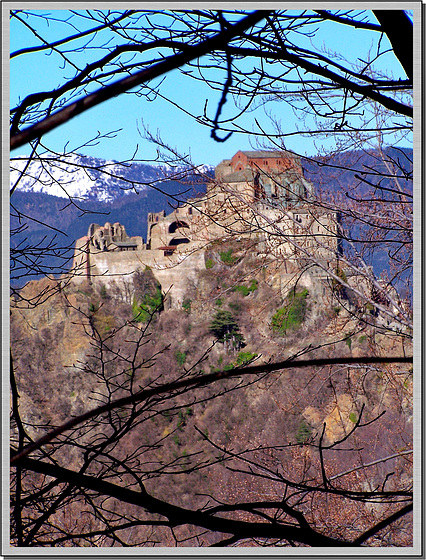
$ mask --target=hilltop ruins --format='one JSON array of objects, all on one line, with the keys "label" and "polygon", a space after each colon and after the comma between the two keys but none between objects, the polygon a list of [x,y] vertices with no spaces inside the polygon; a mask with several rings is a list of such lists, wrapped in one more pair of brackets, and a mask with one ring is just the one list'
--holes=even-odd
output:
[{"label": "hilltop ruins", "polygon": [[327,277],[326,268],[338,266],[339,244],[336,214],[322,209],[314,203],[313,186],[304,176],[299,157],[287,152],[255,151],[238,151],[231,159],[222,161],[215,169],[215,178],[208,181],[206,194],[199,198],[189,200],[168,214],[161,212],[148,214],[148,227],[146,243],[141,236],[129,237],[121,224],[90,225],[87,236],[80,238],[76,244],[72,273],[75,281],[103,282],[106,286],[119,278],[124,281],[138,269],[150,267],[164,290],[170,290],[171,301],[175,306],[180,302],[186,283],[205,267],[205,249],[214,241],[230,239],[253,239],[256,253],[275,258],[279,257],[284,266],[284,272],[303,269],[309,255],[315,255],[316,266],[310,267],[309,275],[319,281]]}]

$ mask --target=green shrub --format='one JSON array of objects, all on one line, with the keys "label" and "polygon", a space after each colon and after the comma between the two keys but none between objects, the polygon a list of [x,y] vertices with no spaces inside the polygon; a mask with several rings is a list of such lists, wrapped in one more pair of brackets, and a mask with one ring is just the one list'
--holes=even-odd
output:
[{"label": "green shrub", "polygon": [[223,263],[232,266],[238,260],[237,258],[232,256],[233,251],[232,247],[226,251],[222,251],[218,254],[220,254],[220,258]]},{"label": "green shrub", "polygon": [[154,296],[146,292],[139,302],[135,297],[132,305],[133,317],[135,321],[144,323],[149,321],[153,314],[157,311],[161,311],[163,307],[163,295],[160,286],[157,285],[155,291]]},{"label": "green shrub", "polygon": [[352,342],[351,338],[347,338],[345,341],[345,342],[348,347],[350,351],[352,343]]},{"label": "green shrub", "polygon": [[222,369],[222,371],[228,371],[234,369],[235,365],[232,363],[228,363],[230,364],[226,364]]},{"label": "green shrub", "polygon": [[214,266],[214,262],[213,259],[209,258],[207,260],[206,258],[205,265],[206,269],[210,269]]},{"label": "green shrub", "polygon": [[238,330],[238,326],[231,312],[224,310],[219,310],[215,315],[209,327],[210,331],[217,336],[218,339],[223,339],[227,335],[237,330]]},{"label": "green shrub", "polygon": [[[212,372],[221,371],[228,371],[235,368],[243,366],[251,362],[257,355],[256,353],[253,353],[241,351],[239,352],[235,361],[227,364],[219,368],[212,368]],[[218,360],[218,364],[220,367],[223,361],[222,355],[220,360]]]},{"label": "green shrub", "polygon": [[103,284],[102,283],[100,290],[100,295],[102,298],[103,299],[107,299],[108,297],[106,286]]},{"label": "green shrub", "polygon": [[339,306],[335,306],[337,307],[333,307],[333,311],[337,316],[340,313],[341,309],[341,307]]},{"label": "green shrub", "polygon": [[280,334],[284,334],[289,330],[297,330],[303,322],[305,318],[307,307],[307,302],[306,300],[309,294],[308,289],[304,289],[300,292],[291,291],[288,297],[288,303],[282,308],[278,310],[272,317],[271,326],[273,330],[279,332]]},{"label": "green shrub", "polygon": [[311,436],[312,434],[312,430],[310,426],[306,423],[304,419],[303,419],[300,424],[296,433],[296,440],[298,444],[302,444],[306,442]]},{"label": "green shrub", "polygon": [[349,420],[354,423],[356,423],[358,419],[357,415],[353,412],[352,411],[349,415]]},{"label": "green shrub", "polygon": [[250,292],[249,288],[247,286],[243,285],[239,285],[234,287],[234,291],[236,292],[240,292],[243,296],[248,296]]},{"label": "green shrub", "polygon": [[188,298],[187,298],[183,301],[182,305],[182,309],[183,308],[185,312],[189,313],[191,312],[191,308],[192,300]]},{"label": "green shrub", "polygon": [[359,342],[360,344],[364,343],[367,339],[367,336],[365,335],[361,335],[359,338]]},{"label": "green shrub", "polygon": [[243,337],[239,331],[239,327],[235,319],[230,311],[223,310],[219,310],[215,315],[208,329],[216,336],[219,341],[224,342],[232,339],[234,346],[240,346],[245,343]]},{"label": "green shrub", "polygon": [[235,292],[240,292],[244,297],[257,290],[258,288],[258,281],[254,279],[253,279],[249,287],[245,285],[237,285],[234,289]]},{"label": "green shrub", "polygon": [[176,350],[175,357],[179,366],[181,367],[185,364],[186,358],[187,356],[185,352],[177,351]]},{"label": "green shrub", "polygon": [[258,288],[258,281],[255,279],[253,279],[249,287],[249,291],[252,292],[256,291]]},{"label": "green shrub", "polygon": [[241,351],[237,356],[235,364],[235,367],[240,367],[246,364],[251,362],[258,355],[255,353],[253,353]]}]

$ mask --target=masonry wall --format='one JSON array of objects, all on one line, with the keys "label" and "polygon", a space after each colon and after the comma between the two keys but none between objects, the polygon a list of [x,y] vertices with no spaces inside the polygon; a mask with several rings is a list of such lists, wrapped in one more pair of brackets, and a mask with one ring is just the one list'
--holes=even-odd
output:
[{"label": "masonry wall", "polygon": [[[77,241],[73,266],[76,283],[87,279],[93,282],[102,282],[108,287],[114,283],[131,282],[133,272],[149,266],[165,291],[170,291],[170,300],[173,306],[181,304],[188,282],[195,281],[200,270],[205,269],[204,250],[210,242],[235,235],[256,240],[262,253],[280,258],[285,268],[294,266],[302,270],[309,261],[307,252],[327,267],[337,265],[338,245],[336,215],[324,213],[315,215],[315,211],[305,199],[304,205],[289,205],[284,197],[267,201],[257,195],[258,185],[251,169],[254,160],[268,171],[274,168],[279,171],[293,169],[303,176],[299,160],[280,154],[261,152],[262,162],[253,156],[253,152],[238,152],[231,160],[225,160],[217,166],[215,172],[217,180],[209,183],[205,197],[191,201],[167,215],[164,211],[148,214],[148,231],[147,244],[143,245],[142,238],[128,238],[123,225],[117,224],[94,225],[90,227],[88,235]],[[112,233],[122,232],[114,251],[107,250],[113,248],[108,242]],[[121,251],[120,241],[132,241],[137,250]],[[320,266],[315,276],[324,276]]]},{"label": "masonry wall", "polygon": [[[81,282],[88,279],[92,282],[104,284],[107,289],[111,289],[115,283],[120,287],[127,283],[132,282],[132,275],[136,270],[150,267],[154,275],[161,285],[163,292],[169,292],[167,305],[175,307],[181,306],[189,282],[195,281],[200,271],[205,269],[204,251],[193,251],[186,254],[180,253],[164,258],[162,251],[145,251],[113,252],[103,251],[99,252],[83,253],[77,256],[75,264],[80,266],[81,271],[87,271],[89,266],[90,274],[88,278],[85,274],[79,274],[74,278],[74,282]],[[83,254],[86,258],[86,263],[82,258]]]}]

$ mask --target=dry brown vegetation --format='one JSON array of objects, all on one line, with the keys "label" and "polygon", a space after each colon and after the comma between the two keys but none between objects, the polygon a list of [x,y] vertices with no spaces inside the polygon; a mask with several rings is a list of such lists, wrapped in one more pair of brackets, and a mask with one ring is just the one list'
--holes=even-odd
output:
[{"label": "dry brown vegetation", "polygon": [[[76,150],[83,151],[116,135],[97,124],[84,140],[65,137],[59,148],[48,134],[92,107],[129,93],[149,102],[149,111],[162,98],[207,129],[213,139],[222,143],[236,132],[263,149],[284,151],[294,137],[314,138],[315,153],[310,174],[325,188],[310,199],[303,194],[282,199],[284,216],[292,204],[307,205],[310,221],[325,211],[336,217],[328,232],[343,242],[331,260],[320,258],[309,227],[297,225],[297,238],[265,215],[265,203],[277,210],[277,200],[248,200],[240,215],[241,196],[224,234],[234,234],[207,248],[204,271],[189,285],[180,309],[166,307],[149,271],[141,271],[133,283],[116,282],[115,289],[50,279],[55,270],[63,272],[66,247],[58,247],[45,221],[13,206],[15,235],[20,236],[33,221],[49,233],[39,241],[12,243],[11,260],[17,279],[29,274],[51,276],[13,291],[11,318],[11,543],[13,547],[264,546],[289,547],[412,546],[413,540],[412,426],[413,422],[412,313],[413,217],[412,152],[404,148],[412,143],[413,20],[405,10],[302,10],[139,11],[73,10],[59,15],[20,10],[9,12],[15,37],[24,39],[10,59],[30,64],[41,52],[48,71],[62,69],[56,89],[17,93],[10,115],[10,149],[27,146],[31,160],[48,169],[51,161],[61,167]],[[191,176],[193,162],[141,123],[143,139],[155,144],[156,161],[177,170],[174,178],[182,179],[181,163]],[[357,38],[358,30],[368,35],[374,57],[360,51],[352,64],[344,47],[336,53],[326,43],[332,28]],[[241,232],[251,237],[253,224],[291,259],[269,260],[265,249],[238,239]],[[204,94],[187,96],[188,106],[163,87],[163,77],[173,80],[178,71],[189,90],[196,79]],[[380,279],[368,264],[375,249],[386,255],[387,275]],[[158,182],[123,177],[124,189],[159,188]],[[330,176],[320,175],[325,165],[336,173],[335,192],[329,192]],[[30,171],[25,167],[11,186],[11,196]],[[323,275],[323,286],[308,279],[310,268]],[[109,165],[96,166],[100,176],[110,179]],[[60,268],[49,268],[47,256],[60,258]],[[133,156],[118,165],[125,168],[138,158],[135,144]],[[68,202],[84,213],[80,199],[70,196]],[[91,162],[80,164],[90,177]],[[253,108],[253,123],[243,124]]]},{"label": "dry brown vegetation", "polygon": [[[198,390],[186,390],[116,410],[60,436],[57,444],[45,447],[51,457],[76,471],[101,477],[129,488],[142,483],[145,492],[166,503],[211,515],[216,509],[232,519],[252,523],[260,516],[270,520],[271,506],[284,524],[295,508],[313,530],[341,542],[355,541],[366,529],[400,509],[411,487],[412,375],[406,365],[349,366],[343,364],[282,371],[221,381]],[[99,286],[68,286],[43,304],[29,310],[12,309],[11,333],[21,417],[28,435],[32,438],[93,407],[159,384],[229,369],[254,358],[254,364],[283,360],[307,351],[314,358],[392,353],[396,342],[374,333],[372,328],[331,312],[328,306],[313,301],[301,327],[285,336],[272,332],[271,317],[284,300],[280,291],[271,287],[274,278],[265,261],[257,260],[246,243],[232,247],[235,261],[230,265],[217,258],[229,245],[214,244],[208,254],[215,264],[201,273],[199,283],[189,288],[184,308],[156,311],[148,324],[133,321],[132,306]],[[44,498],[38,505],[40,516],[50,511],[41,525],[31,519],[35,501],[31,498],[22,510],[21,544],[60,546],[104,546],[125,544],[132,546],[209,546],[228,538],[224,531],[201,530],[141,511],[139,507],[57,482],[48,491],[53,479],[28,473],[21,483],[22,496],[33,494],[32,485],[45,486]],[[243,349],[216,340],[209,326],[218,310],[229,310],[237,322],[245,342]],[[369,544],[410,546],[410,521],[408,516],[382,533],[375,534]],[[134,294],[152,289],[152,274],[147,270],[134,277]],[[277,540],[244,536],[235,539],[239,546],[272,544]],[[365,498],[376,491],[395,492],[394,498]],[[257,287],[247,294],[234,287],[251,284],[255,278]],[[25,298],[41,288],[38,282],[26,286]],[[284,500],[290,510],[261,503]],[[361,492],[363,499],[352,499],[347,493]],[[53,508],[52,502],[62,493],[66,496]],[[259,504],[245,509],[244,503]]]}]

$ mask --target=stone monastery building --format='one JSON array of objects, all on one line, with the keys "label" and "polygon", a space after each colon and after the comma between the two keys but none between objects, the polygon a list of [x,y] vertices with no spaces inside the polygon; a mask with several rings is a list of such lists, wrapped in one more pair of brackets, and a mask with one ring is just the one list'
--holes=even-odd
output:
[{"label": "stone monastery building", "polygon": [[[73,269],[77,280],[100,281],[107,284],[124,275],[130,275],[138,268],[149,266],[165,290],[173,285],[172,299],[183,290],[183,285],[192,275],[205,268],[204,251],[211,242],[222,239],[254,239],[257,253],[278,257],[298,268],[303,268],[307,259],[314,253],[317,262],[330,266],[337,262],[339,249],[336,214],[325,210],[315,204],[312,185],[304,176],[299,157],[284,151],[238,151],[231,159],[222,161],[215,169],[215,176],[207,185],[206,195],[189,201],[168,214],[164,212],[148,213],[148,227],[146,244],[141,236],[129,237],[121,224],[90,225],[87,236],[77,240]],[[319,278],[326,273],[320,267],[314,267]]]}]

